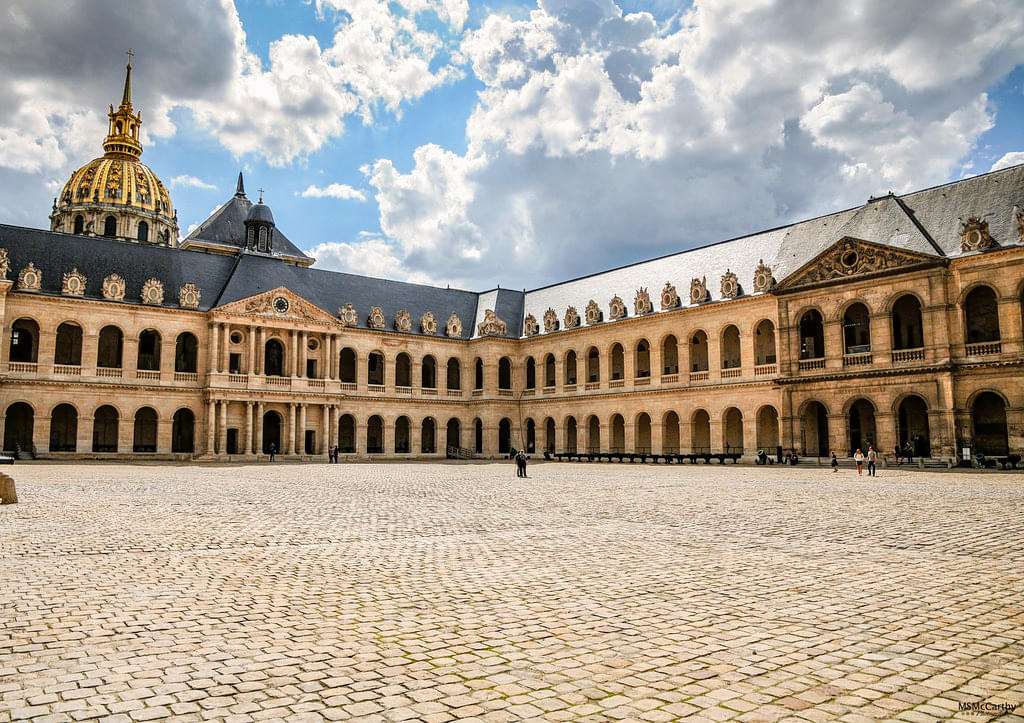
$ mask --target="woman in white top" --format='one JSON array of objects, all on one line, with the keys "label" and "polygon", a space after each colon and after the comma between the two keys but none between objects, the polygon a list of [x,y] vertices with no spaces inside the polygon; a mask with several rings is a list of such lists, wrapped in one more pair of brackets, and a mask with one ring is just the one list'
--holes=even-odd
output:
[{"label": "woman in white top", "polygon": [[858,448],[854,455],[854,459],[857,467],[858,475],[862,475],[864,456],[861,450]]}]

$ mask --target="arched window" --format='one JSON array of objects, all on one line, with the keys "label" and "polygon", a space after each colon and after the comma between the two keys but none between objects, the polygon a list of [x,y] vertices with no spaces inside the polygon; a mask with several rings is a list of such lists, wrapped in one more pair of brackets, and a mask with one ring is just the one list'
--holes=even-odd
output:
[{"label": "arched window", "polygon": [[844,354],[864,354],[871,352],[870,325],[870,314],[867,308],[863,303],[858,302],[849,306],[844,313],[843,322]]},{"label": "arched window", "polygon": [[759,366],[764,365],[773,364],[777,363],[776,340],[775,328],[772,321],[765,319],[760,322],[755,329],[754,342],[755,365]]},{"label": "arched window", "polygon": [[459,419],[453,417],[448,420],[446,427],[446,447],[452,450],[457,450],[461,447],[460,430],[461,432]]},{"label": "arched window", "polygon": [[33,319],[22,319],[16,320],[12,326],[9,353],[9,361],[14,362],[33,363],[37,362],[39,332],[38,325]]},{"label": "arched window", "polygon": [[555,358],[553,354],[549,353],[545,358],[544,387],[554,387],[556,383],[556,379]]},{"label": "arched window", "polygon": [[503,357],[499,360],[498,369],[498,388],[504,390],[508,390],[512,388],[512,364],[508,357]]},{"label": "arched window", "polygon": [[117,410],[109,405],[103,405],[94,412],[92,452],[117,452],[119,417]]},{"label": "arched window", "polygon": [[33,451],[34,411],[31,406],[24,402],[16,402],[8,407],[5,415],[3,443],[3,451],[8,452],[24,452],[29,453]]},{"label": "arched window", "polygon": [[735,325],[729,325],[723,330],[721,340],[721,369],[734,369],[741,367],[741,351],[739,331]]},{"label": "arched window", "polygon": [[155,410],[149,407],[142,407],[136,412],[134,420],[133,451],[139,453],[151,453],[157,451],[157,437],[158,419]]},{"label": "arched window", "polygon": [[340,381],[344,383],[355,384],[357,380],[357,359],[354,349],[346,347],[340,351],[339,366],[339,373]]},{"label": "arched window", "polygon": [[635,350],[635,377],[639,378],[651,376],[650,354],[650,344],[645,340],[640,340],[637,344]]},{"label": "arched window", "polygon": [[930,434],[927,404],[920,396],[911,395],[902,400],[898,408],[897,421],[899,440],[902,447],[909,443],[915,457],[931,457]]},{"label": "arched window", "polygon": [[534,389],[536,386],[536,364],[534,359],[532,356],[527,358],[525,369],[525,389]]},{"label": "arched window", "polygon": [[544,451],[551,454],[555,453],[556,426],[554,418],[548,417],[545,421],[545,438]]},{"label": "arched window", "polygon": [[824,358],[824,333],[822,316],[815,308],[804,313],[799,323],[800,335],[800,359],[819,359]]},{"label": "arched window", "polygon": [[625,422],[622,414],[614,414],[611,419],[610,428],[611,435],[610,440],[610,451],[617,453],[625,452]]},{"label": "arched window", "polygon": [[374,415],[369,418],[367,425],[367,430],[366,451],[370,454],[382,454],[384,450],[383,420],[379,415]]},{"label": "arched window", "polygon": [[117,224],[116,219],[113,215],[109,215],[105,218],[104,225],[104,236],[111,237],[116,236],[116,228]]},{"label": "arched window", "polygon": [[147,221],[140,221],[138,225],[137,236],[138,241],[143,242],[148,241],[149,232],[149,227]]},{"label": "arched window", "polygon": [[385,384],[384,357],[382,353],[378,352],[373,352],[368,355],[367,370],[368,368],[367,378],[368,384],[382,386]]},{"label": "arched window", "polygon": [[578,449],[577,423],[575,417],[570,416],[566,418],[565,427],[565,434],[564,451],[571,453],[576,453]]},{"label": "arched window", "polygon": [[461,390],[461,368],[459,360],[453,357],[449,359],[447,363],[446,386],[448,390]]},{"label": "arched window", "polygon": [[766,405],[759,410],[757,415],[756,442],[758,449],[763,451],[768,455],[773,456],[777,455],[777,448],[780,442],[778,413],[774,406]]},{"label": "arched window", "polygon": [[588,352],[587,359],[587,374],[586,381],[589,383],[595,383],[600,381],[600,357],[599,352],[596,347],[591,347]]},{"label": "arched window", "polygon": [[[399,387],[411,387],[411,360],[408,354],[401,352],[396,356],[395,365],[395,384]],[[372,381],[369,383],[378,383]]]},{"label": "arched window", "polygon": [[678,343],[676,337],[670,334],[662,341],[662,371],[664,375],[672,375],[678,373]]},{"label": "arched window", "polygon": [[693,414],[691,425],[691,448],[693,453],[706,453],[711,451],[710,417],[707,411],[700,409]]},{"label": "arched window", "polygon": [[612,380],[619,380],[624,378],[624,351],[621,343],[616,343],[611,347],[610,356],[610,371]]},{"label": "arched window", "polygon": [[428,355],[423,358],[421,365],[421,387],[425,389],[437,389],[437,376],[436,361],[433,356]]},{"label": "arched window", "polygon": [[646,412],[639,414],[635,421],[634,444],[634,452],[642,454],[650,454],[652,451],[652,425],[650,416]]},{"label": "arched window", "polygon": [[902,296],[893,304],[892,313],[893,348],[897,350],[918,349],[923,348],[923,327],[921,305],[918,299],[910,293]]},{"label": "arched window", "polygon": [[532,418],[528,418],[525,422],[525,452],[532,453],[536,451],[536,427],[535,422]]},{"label": "arched window", "polygon": [[600,424],[599,420],[596,416],[592,415],[588,418],[587,429],[587,452],[593,454],[600,453]]},{"label": "arched window", "polygon": [[484,380],[483,362],[481,358],[476,358],[474,364],[474,390],[483,390]]},{"label": "arched window", "polygon": [[512,425],[510,419],[504,418],[500,420],[498,428],[498,450],[500,454],[508,454],[512,446]]},{"label": "arched window", "polygon": [[264,374],[268,376],[285,376],[285,350],[283,345],[280,340],[271,338],[266,341],[264,352]]},{"label": "arched window", "polygon": [[426,454],[432,454],[436,452],[436,423],[432,418],[428,417],[422,421],[421,440],[421,453]]},{"label": "arched window", "polygon": [[78,421],[78,414],[74,407],[68,404],[59,404],[51,414],[50,441],[50,452],[76,452]]},{"label": "arched window", "polygon": [[999,395],[992,392],[982,392],[974,401],[971,408],[972,434],[973,452],[994,456],[1005,455],[1009,453],[1007,423],[1005,402]]},{"label": "arched window", "polygon": [[84,230],[84,217],[79,214],[74,217],[73,233],[77,235],[83,234]]},{"label": "arched window", "polygon": [[678,454],[680,450],[679,446],[680,440],[680,420],[678,414],[674,411],[669,411],[664,416],[663,421],[662,446],[664,454]]},{"label": "arched window", "polygon": [[98,338],[97,361],[97,367],[104,368],[114,368],[118,369],[122,368],[123,334],[120,328],[111,324],[102,328]]},{"label": "arched window", "polygon": [[704,372],[709,370],[708,351],[708,338],[706,333],[702,330],[698,330],[692,337],[690,347],[690,352],[691,372]]},{"label": "arched window", "polygon": [[564,376],[564,383],[567,385],[575,385],[577,382],[578,368],[578,361],[576,352],[574,350],[570,350],[566,355],[565,359]]},{"label": "arched window", "polygon": [[258,250],[261,252],[266,253],[269,251],[267,227],[260,225],[258,233]]},{"label": "arched window", "polygon": [[995,292],[990,286],[978,286],[971,291],[965,299],[963,304],[965,320],[966,336],[966,343],[970,344],[999,341],[1001,337],[999,325],[997,297]]},{"label": "arched window", "polygon": [[474,452],[481,455],[483,451],[483,424],[481,419],[477,418],[474,421]]},{"label": "arched window", "polygon": [[194,425],[195,417],[191,410],[183,408],[176,411],[173,417],[172,424],[172,453],[194,453]]},{"label": "arched window", "polygon": [[744,447],[743,436],[743,423],[742,414],[738,408],[730,407],[723,416],[724,447],[727,453],[742,453]]},{"label": "arched window", "polygon": [[148,371],[158,371],[160,368],[161,344],[161,338],[159,332],[149,329],[142,332],[139,336],[138,344],[137,369]]},{"label": "arched window", "polygon": [[66,322],[59,325],[56,334],[54,363],[60,365],[81,366],[82,328],[74,323]]},{"label": "arched window", "polygon": [[395,427],[395,436],[394,449],[395,453],[402,454],[410,452],[410,422],[407,416],[401,416],[396,420]]},{"label": "arched window", "polygon": [[198,341],[195,335],[189,332],[183,332],[176,338],[175,353],[175,371],[183,373],[196,373],[198,366]]},{"label": "arched window", "polygon": [[282,433],[283,421],[281,415],[277,412],[273,410],[268,410],[263,417],[263,436],[261,442],[261,449],[264,454],[270,454],[272,450],[276,454],[282,452]]},{"label": "arched window", "polygon": [[355,420],[353,416],[349,414],[344,414],[339,418],[338,445],[340,452],[352,454],[356,452],[355,436]]}]

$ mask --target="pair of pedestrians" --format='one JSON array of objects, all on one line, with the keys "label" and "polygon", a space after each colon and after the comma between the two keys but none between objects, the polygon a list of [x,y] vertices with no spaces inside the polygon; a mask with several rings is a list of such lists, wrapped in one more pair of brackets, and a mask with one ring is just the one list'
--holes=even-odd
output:
[{"label": "pair of pedestrians", "polygon": [[[867,454],[865,455],[860,448],[857,448],[853,456],[857,467],[858,475],[863,475],[863,466],[866,460],[868,468],[868,476],[876,476],[877,463],[878,453],[873,449],[873,445],[869,445]],[[838,460],[834,450],[831,455],[831,465],[833,473],[838,472]]]}]

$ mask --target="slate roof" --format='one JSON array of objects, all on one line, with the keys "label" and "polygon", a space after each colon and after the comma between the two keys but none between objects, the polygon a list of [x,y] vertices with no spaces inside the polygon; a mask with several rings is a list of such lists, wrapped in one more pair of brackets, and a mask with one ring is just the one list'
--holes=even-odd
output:
[{"label": "slate roof", "polygon": [[[31,261],[43,274],[43,294],[61,294],[63,274],[76,268],[87,277],[86,298],[102,299],[102,280],[114,272],[127,280],[126,303],[138,304],[143,282],[155,277],[164,283],[165,306],[177,307],[179,286],[191,282],[200,287],[202,311],[283,286],[332,314],[349,302],[357,309],[360,327],[365,328],[371,306],[382,306],[389,330],[399,310],[408,310],[413,320],[413,334],[419,334],[419,318],[429,309],[437,317],[439,337],[452,311],[462,320],[464,339],[473,338],[486,309],[492,309],[506,323],[509,337],[520,337],[524,315],[532,313],[540,324],[549,305],[562,321],[567,307],[573,304],[582,317],[589,299],[597,301],[608,319],[608,302],[618,294],[631,312],[636,289],[645,286],[658,313],[661,290],[667,280],[674,284],[684,306],[688,301],[690,279],[706,277],[711,301],[720,299],[720,278],[729,269],[738,275],[742,295],[751,294],[754,270],[761,259],[772,268],[776,281],[780,281],[846,235],[927,254],[950,257],[960,256],[960,222],[975,215],[988,222],[991,234],[1001,246],[1019,246],[1016,215],[1024,206],[1024,169],[1023,165],[899,196],[885,195],[855,208],[528,291],[494,289],[481,293],[380,279],[282,263],[281,259],[243,252],[235,256],[0,225],[0,247],[9,250],[12,280]],[[188,237],[240,247],[242,235],[236,233],[252,205],[240,191]],[[285,241],[296,256],[302,253],[281,235],[277,239]]]},{"label": "slate roof", "polygon": [[[198,240],[238,248],[245,248],[245,230],[244,223],[254,204],[241,192],[233,196],[185,238],[183,244],[193,240]],[[310,258],[291,242],[275,224],[273,246],[276,253],[301,259]],[[272,215],[269,220],[273,221]]]}]

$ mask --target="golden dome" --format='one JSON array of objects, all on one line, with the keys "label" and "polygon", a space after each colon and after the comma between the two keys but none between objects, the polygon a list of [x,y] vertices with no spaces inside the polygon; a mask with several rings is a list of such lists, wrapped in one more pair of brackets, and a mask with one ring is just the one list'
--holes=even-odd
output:
[{"label": "golden dome", "polygon": [[103,143],[104,155],[89,162],[74,172],[55,201],[51,221],[51,230],[80,234],[97,234],[161,244],[177,244],[178,229],[176,215],[166,187],[152,171],[138,159],[142,153],[140,138],[141,114],[134,111],[131,101],[131,65],[129,61],[122,100],[117,110],[111,104],[108,116],[108,133]]},{"label": "golden dome", "polygon": [[174,210],[167,190],[157,176],[143,163],[121,157],[104,156],[91,161],[74,172],[64,187],[58,201],[58,209],[70,211],[72,206],[102,204],[132,208],[153,212],[171,221],[174,217]]}]

